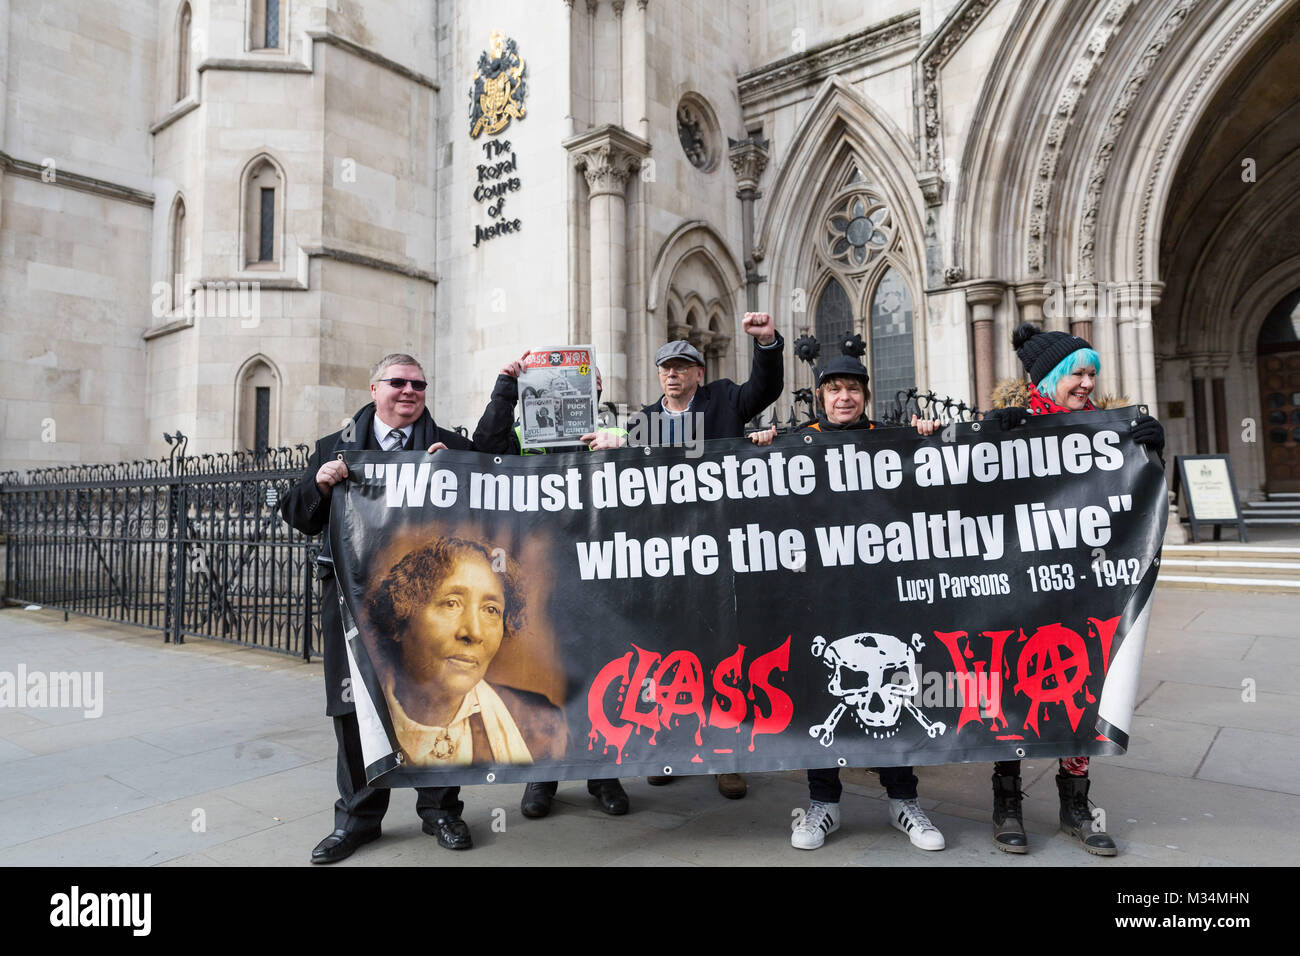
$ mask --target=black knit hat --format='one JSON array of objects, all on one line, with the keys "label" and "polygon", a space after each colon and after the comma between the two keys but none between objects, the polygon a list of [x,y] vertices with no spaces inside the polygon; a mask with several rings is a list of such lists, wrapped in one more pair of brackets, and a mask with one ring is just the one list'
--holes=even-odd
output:
[{"label": "black knit hat", "polygon": [[1035,386],[1063,360],[1078,349],[1091,349],[1091,344],[1079,336],[1057,331],[1044,331],[1028,322],[1022,324],[1013,332],[1012,345]]},{"label": "black knit hat", "polygon": [[818,373],[816,387],[820,388],[827,378],[837,376],[850,376],[862,379],[865,388],[869,381],[869,375],[864,365],[854,356],[848,354],[836,355],[827,361]]}]

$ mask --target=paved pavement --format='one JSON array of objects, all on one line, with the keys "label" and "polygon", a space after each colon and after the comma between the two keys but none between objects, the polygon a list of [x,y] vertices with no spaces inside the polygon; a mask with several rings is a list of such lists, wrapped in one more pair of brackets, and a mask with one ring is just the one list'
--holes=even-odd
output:
[{"label": "paved pavement", "polygon": [[[1122,851],[1115,859],[1092,858],[1057,831],[1054,761],[1026,761],[1028,857],[1002,855],[991,844],[989,765],[983,764],[919,768],[922,804],[947,837],[947,850],[935,854],[916,850],[886,822],[887,803],[872,773],[846,773],[842,828],[817,852],[793,850],[788,841],[793,810],[807,806],[802,772],[750,775],[748,798],[733,802],[718,796],[711,778],[687,778],[661,789],[626,780],[634,811],[622,819],[601,815],[581,782],[563,783],[551,818],[526,821],[517,808],[523,785],[466,787],[463,798],[477,848],[465,854],[445,851],[421,832],[411,791],[395,791],[382,838],[340,866],[398,864],[465,866],[500,864],[1034,866],[1039,864],[1099,867],[1300,864],[1300,596],[1170,590],[1157,593],[1129,755],[1093,761],[1093,795]],[[212,641],[166,646],[158,633],[40,610],[0,610],[0,671],[103,671],[104,714],[88,720],[79,709],[0,709],[0,865],[308,865],[309,849],[332,828],[335,743],[323,706],[321,666]]]}]

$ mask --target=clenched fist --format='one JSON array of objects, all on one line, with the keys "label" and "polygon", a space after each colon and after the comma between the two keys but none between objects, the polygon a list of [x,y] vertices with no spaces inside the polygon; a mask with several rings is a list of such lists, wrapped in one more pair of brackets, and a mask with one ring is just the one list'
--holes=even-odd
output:
[{"label": "clenched fist", "polygon": [[744,317],[743,328],[747,334],[756,338],[761,345],[771,345],[775,340],[775,331],[773,318],[769,313],[747,312]]}]

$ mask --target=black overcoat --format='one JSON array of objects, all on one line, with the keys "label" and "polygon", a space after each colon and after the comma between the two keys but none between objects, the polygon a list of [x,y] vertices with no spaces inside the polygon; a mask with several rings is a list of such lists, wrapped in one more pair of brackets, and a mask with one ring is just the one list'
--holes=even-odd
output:
[{"label": "black overcoat", "polygon": [[[375,403],[371,403],[354,414],[351,438],[345,438],[343,429],[319,439],[303,474],[281,503],[281,514],[285,521],[304,534],[316,535],[327,529],[329,523],[331,495],[322,495],[314,478],[324,463],[349,450],[380,450],[373,433]],[[326,535],[317,563],[317,575],[321,580],[321,627],[328,716],[341,716],[355,711],[351,692],[345,693],[350,676],[338,602],[338,594],[328,536]],[[449,449],[475,450],[474,444],[456,432],[438,427],[426,407],[402,450],[425,449],[437,442],[443,442]]]}]

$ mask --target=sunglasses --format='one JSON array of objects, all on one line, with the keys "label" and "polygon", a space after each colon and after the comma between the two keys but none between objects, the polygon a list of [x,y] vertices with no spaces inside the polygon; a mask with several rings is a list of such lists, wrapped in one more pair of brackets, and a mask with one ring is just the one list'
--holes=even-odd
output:
[{"label": "sunglasses", "polygon": [[427,381],[409,379],[397,377],[382,379],[378,381],[389,383],[394,388],[400,390],[405,388],[408,384],[417,392],[423,392],[427,387]]}]

